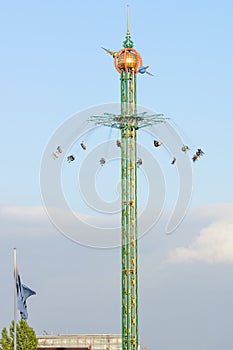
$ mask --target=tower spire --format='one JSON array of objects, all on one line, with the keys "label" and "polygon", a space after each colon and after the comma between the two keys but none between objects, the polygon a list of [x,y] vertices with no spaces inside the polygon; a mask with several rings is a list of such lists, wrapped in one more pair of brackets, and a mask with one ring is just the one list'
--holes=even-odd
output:
[{"label": "tower spire", "polygon": [[126,35],[129,36],[130,36],[130,8],[128,4],[127,7],[127,30]]},{"label": "tower spire", "polygon": [[132,39],[131,41],[130,30],[130,8],[128,4],[127,7],[127,30],[125,39],[123,43],[123,47],[126,48],[133,48],[134,45]]}]

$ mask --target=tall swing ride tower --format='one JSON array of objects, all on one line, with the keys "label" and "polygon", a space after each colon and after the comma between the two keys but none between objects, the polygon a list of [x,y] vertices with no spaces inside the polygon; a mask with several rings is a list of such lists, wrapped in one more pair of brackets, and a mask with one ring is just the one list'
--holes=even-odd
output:
[{"label": "tall swing ride tower", "polygon": [[117,71],[120,75],[121,103],[121,107],[120,114],[112,114],[106,113],[101,116],[93,116],[89,119],[95,122],[95,124],[120,129],[121,133],[121,139],[120,143],[121,151],[121,227],[122,275],[122,350],[138,350],[138,236],[137,213],[137,131],[141,128],[148,127],[157,123],[165,122],[166,118],[161,114],[146,115],[148,113],[137,113],[136,94],[136,78],[138,73],[144,73],[151,74],[147,70],[148,66],[143,66],[142,59],[139,53],[133,47],[134,45],[130,33],[130,26],[129,9],[128,7],[127,20],[127,30],[125,39],[123,43],[123,48],[116,52],[105,49],[114,59],[114,64]]}]

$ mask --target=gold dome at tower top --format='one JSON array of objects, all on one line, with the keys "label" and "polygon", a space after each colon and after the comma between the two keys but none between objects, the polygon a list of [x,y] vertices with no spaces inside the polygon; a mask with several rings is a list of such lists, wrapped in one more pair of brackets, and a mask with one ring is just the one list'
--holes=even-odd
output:
[{"label": "gold dome at tower top", "polygon": [[115,55],[114,62],[115,60],[115,66],[119,73],[120,72],[123,70],[123,71],[134,70],[135,73],[137,73],[138,67],[142,65],[142,60],[140,55],[137,51],[132,48],[124,48],[117,52]]},{"label": "gold dome at tower top", "polygon": [[134,54],[136,53],[130,52],[129,51],[124,54],[124,51],[118,58],[118,67],[119,69],[130,68],[134,68],[134,70],[137,66],[137,56]]}]

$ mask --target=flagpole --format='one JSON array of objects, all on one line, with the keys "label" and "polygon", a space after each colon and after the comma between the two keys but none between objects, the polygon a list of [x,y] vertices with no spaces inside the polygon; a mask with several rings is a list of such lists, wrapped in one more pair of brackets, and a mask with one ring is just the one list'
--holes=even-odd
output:
[{"label": "flagpole", "polygon": [[17,298],[16,281],[16,273],[17,269],[16,258],[16,248],[14,248],[14,350],[16,350],[16,331],[17,315]]}]

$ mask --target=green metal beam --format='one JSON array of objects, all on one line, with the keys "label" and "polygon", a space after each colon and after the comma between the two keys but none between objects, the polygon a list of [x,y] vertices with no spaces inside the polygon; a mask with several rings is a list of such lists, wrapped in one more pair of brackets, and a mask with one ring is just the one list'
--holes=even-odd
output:
[{"label": "green metal beam", "polygon": [[[136,74],[132,69],[127,72],[122,71],[121,76],[121,114],[122,118],[121,129],[121,168],[122,190],[122,350],[138,350],[138,296],[137,289],[138,285],[137,266],[137,177],[137,159],[136,136],[138,127],[137,120],[133,117],[136,112],[136,96],[135,92],[136,84]],[[130,116],[127,118],[123,117]]]}]

